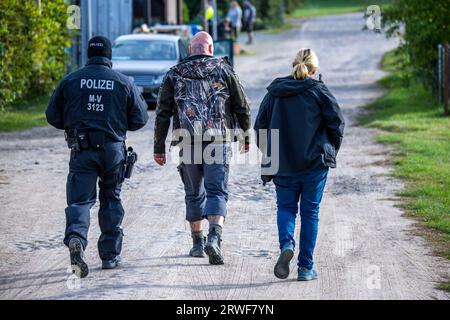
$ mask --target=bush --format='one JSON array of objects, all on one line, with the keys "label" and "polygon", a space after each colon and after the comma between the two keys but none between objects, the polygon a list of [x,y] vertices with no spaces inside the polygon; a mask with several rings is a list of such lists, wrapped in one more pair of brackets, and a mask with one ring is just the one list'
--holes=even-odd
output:
[{"label": "bush", "polygon": [[186,2],[186,0],[183,0],[182,7],[182,15],[183,21],[184,23],[188,23],[191,19],[190,18],[190,12],[189,7]]},{"label": "bush", "polygon": [[284,22],[284,15],[287,13],[291,13],[303,3],[303,0],[255,0],[251,3],[253,3],[257,9],[257,16],[262,19],[263,22],[269,26],[276,27],[282,25]]},{"label": "bush", "polygon": [[35,54],[33,58],[33,77],[31,85],[32,90],[39,94],[50,92],[65,74],[67,70],[68,56],[66,50],[70,45],[70,35],[69,31],[66,27],[67,15],[67,4],[62,0],[54,0],[50,1],[42,1],[41,14],[35,16],[33,30],[34,48]]},{"label": "bush", "polygon": [[393,36],[399,35],[403,39],[399,52],[407,56],[406,63],[402,64],[402,69],[411,76],[421,80],[426,86],[434,91],[437,91],[437,73],[438,55],[437,46],[445,41],[449,41],[450,35],[449,24],[450,0],[425,1],[407,0],[394,0],[392,4],[385,9],[383,13],[383,19],[388,35]]},{"label": "bush", "polygon": [[69,31],[65,26],[67,15],[67,4],[62,0],[42,1],[41,9],[37,7],[35,1],[29,0],[0,0],[0,109],[4,109],[5,106],[18,99],[27,97],[33,94],[41,94],[49,92],[66,72],[67,55],[64,49],[70,45]]},{"label": "bush", "polygon": [[285,7],[285,12],[289,14],[293,12],[298,8],[304,3],[304,0],[286,0],[284,1]]},{"label": "bush", "polygon": [[31,61],[34,53],[33,47],[31,22],[35,13],[36,7],[33,1],[25,1],[3,0],[0,3],[0,109],[2,109],[8,104],[25,95],[30,86],[30,81],[32,73],[32,65]]}]

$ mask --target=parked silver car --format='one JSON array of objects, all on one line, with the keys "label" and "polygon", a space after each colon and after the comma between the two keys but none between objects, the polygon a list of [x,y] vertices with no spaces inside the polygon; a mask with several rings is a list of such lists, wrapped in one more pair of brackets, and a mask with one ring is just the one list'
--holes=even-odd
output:
[{"label": "parked silver car", "polygon": [[112,51],[113,53],[112,60],[114,69],[128,76],[133,80],[151,108],[156,106],[157,95],[163,79],[167,71],[172,67],[188,56],[188,42],[183,38],[176,35],[148,34],[133,34],[121,36],[115,40]]}]

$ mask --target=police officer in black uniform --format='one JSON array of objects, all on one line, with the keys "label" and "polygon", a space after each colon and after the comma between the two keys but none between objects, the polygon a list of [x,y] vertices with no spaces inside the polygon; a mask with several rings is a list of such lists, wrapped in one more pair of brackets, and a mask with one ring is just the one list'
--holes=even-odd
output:
[{"label": "police officer in black uniform", "polygon": [[134,131],[143,127],[148,122],[147,103],[129,78],[111,69],[111,58],[112,54],[111,43],[107,38],[98,36],[90,40],[88,46],[88,62],[85,67],[64,77],[52,95],[46,113],[47,121],[56,128],[65,130],[66,139],[71,150],[70,168],[67,180],[67,197],[65,243],[69,248],[72,267],[79,277],[87,277],[88,267],[84,258],[84,251],[87,245],[87,236],[90,223],[90,210],[96,201],[96,184],[98,179],[100,208],[98,214],[101,235],[98,241],[98,247],[103,269],[112,269],[119,265],[123,234],[121,226],[124,214],[120,197],[126,154],[125,142],[127,130]]}]

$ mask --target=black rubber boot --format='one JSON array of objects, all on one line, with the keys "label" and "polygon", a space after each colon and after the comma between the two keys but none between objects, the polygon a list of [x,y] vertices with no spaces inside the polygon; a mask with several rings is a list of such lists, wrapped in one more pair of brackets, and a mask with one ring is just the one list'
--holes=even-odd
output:
[{"label": "black rubber boot", "polygon": [[224,264],[223,256],[221,250],[221,242],[222,226],[215,224],[211,224],[207,242],[205,249],[205,251],[209,258],[209,263],[213,265],[220,265]]},{"label": "black rubber boot", "polygon": [[102,269],[113,269],[121,265],[121,259],[120,255],[119,255],[114,258],[110,260],[103,260],[102,263]]},{"label": "black rubber boot", "polygon": [[202,231],[198,232],[192,232],[193,246],[189,253],[190,256],[195,257],[205,257],[205,244],[206,240],[204,236]]},{"label": "black rubber boot", "polygon": [[88,266],[85,260],[84,255],[83,247],[79,238],[73,237],[69,242],[69,248],[71,264],[72,269],[74,274],[80,278],[84,278],[88,275],[89,271]]}]

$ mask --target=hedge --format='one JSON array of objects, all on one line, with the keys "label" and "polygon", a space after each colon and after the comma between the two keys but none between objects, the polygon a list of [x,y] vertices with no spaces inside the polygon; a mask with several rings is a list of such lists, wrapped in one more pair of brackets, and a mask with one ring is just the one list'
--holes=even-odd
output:
[{"label": "hedge", "polygon": [[18,99],[26,98],[34,94],[43,94],[51,91],[57,82],[63,77],[66,72],[67,55],[65,49],[70,46],[70,36],[69,31],[66,27],[67,11],[67,4],[62,0],[43,0],[39,9],[34,0],[0,0],[0,110]]},{"label": "hedge", "polygon": [[389,36],[400,36],[402,40],[401,45],[398,52],[402,55],[407,57],[402,66],[403,70],[411,77],[418,79],[422,82],[429,88],[436,92],[437,86],[437,74],[438,54],[437,45],[446,41],[450,41],[450,31],[449,27],[450,21],[450,0],[421,1],[411,0],[394,0],[382,13],[382,17]]}]

